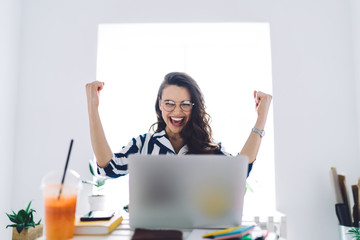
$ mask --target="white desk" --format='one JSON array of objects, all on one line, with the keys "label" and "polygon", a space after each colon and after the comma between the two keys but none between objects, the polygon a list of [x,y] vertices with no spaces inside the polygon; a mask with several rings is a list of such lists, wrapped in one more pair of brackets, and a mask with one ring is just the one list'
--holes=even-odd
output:
[{"label": "white desk", "polygon": [[[249,225],[254,223],[263,229],[267,229],[270,232],[277,231],[275,232],[280,232],[280,240],[286,240],[286,217],[282,214],[278,212],[273,212],[272,216],[252,217],[243,217],[243,225]],[[126,211],[121,211],[121,214],[124,218],[122,222],[110,235],[100,236],[74,236],[73,240],[131,240],[134,230],[130,228],[129,221],[129,215]],[[183,233],[183,239],[187,240],[191,233],[192,233],[193,229],[180,229]],[[273,232],[270,237],[266,240],[271,240],[275,239],[275,235]],[[44,232],[44,236],[35,240],[46,240],[45,235],[45,229]],[[216,231],[216,229],[211,229],[211,231]]]},{"label": "white desk", "polygon": [[[123,220],[121,224],[109,235],[103,236],[74,236],[73,240],[131,240],[134,230],[130,228],[129,222],[129,218]],[[192,230],[190,229],[184,229],[186,230],[182,230],[183,234],[183,240],[187,239]],[[45,235],[45,230],[44,232],[44,236],[40,238],[35,239],[37,240],[46,240]]]},{"label": "white desk", "polygon": [[[74,236],[73,240],[131,240],[134,230],[130,228],[129,222],[129,218],[125,218],[122,222],[110,235],[102,236]],[[180,229],[183,233],[183,238],[184,240],[188,240],[188,238],[192,232],[192,229]],[[274,237],[276,236],[273,232],[272,235],[271,233],[267,239],[268,240],[273,240],[278,239]],[[46,240],[45,236],[45,232],[44,231],[44,236],[40,238],[35,239],[37,240]],[[211,231],[216,231],[216,229],[211,229]],[[280,238],[280,240],[285,240],[285,238]]]}]

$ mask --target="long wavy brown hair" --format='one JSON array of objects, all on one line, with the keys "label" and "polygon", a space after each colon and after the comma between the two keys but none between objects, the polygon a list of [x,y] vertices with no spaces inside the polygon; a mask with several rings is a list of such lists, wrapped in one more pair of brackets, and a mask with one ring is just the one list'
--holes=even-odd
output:
[{"label": "long wavy brown hair", "polygon": [[156,124],[157,128],[154,132],[159,132],[165,129],[166,125],[161,113],[159,106],[159,101],[161,100],[163,89],[170,85],[175,85],[180,87],[184,87],[190,92],[191,100],[194,104],[189,121],[183,129],[180,134],[188,148],[188,154],[212,154],[219,150],[219,145],[213,142],[212,131],[209,124],[211,117],[205,110],[205,103],[203,95],[198,85],[195,80],[185,73],[179,72],[172,72],[167,74],[159,88],[157,97],[156,99],[155,108],[157,116],[157,122],[152,125],[153,130]]}]

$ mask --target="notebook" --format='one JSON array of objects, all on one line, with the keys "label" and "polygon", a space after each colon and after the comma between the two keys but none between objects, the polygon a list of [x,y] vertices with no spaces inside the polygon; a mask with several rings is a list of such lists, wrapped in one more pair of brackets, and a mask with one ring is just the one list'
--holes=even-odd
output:
[{"label": "notebook", "polygon": [[105,235],[111,233],[117,226],[121,224],[123,218],[120,213],[116,213],[110,220],[98,221],[80,221],[80,217],[77,217],[75,221],[74,234],[75,235]]},{"label": "notebook", "polygon": [[248,165],[248,158],[244,156],[231,157],[219,155],[161,155],[157,156],[147,155],[130,155],[129,160],[129,195],[130,199],[129,210],[130,227],[135,228],[158,228],[162,229],[177,228],[212,228],[217,227],[221,228],[241,225],[243,206]]}]

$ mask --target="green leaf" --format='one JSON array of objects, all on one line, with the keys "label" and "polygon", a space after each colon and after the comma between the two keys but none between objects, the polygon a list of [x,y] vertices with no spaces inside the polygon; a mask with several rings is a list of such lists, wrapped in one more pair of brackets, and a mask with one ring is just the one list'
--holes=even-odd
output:
[{"label": "green leaf", "polygon": [[27,214],[29,210],[30,208],[30,204],[31,206],[32,201],[30,201],[25,211]]},{"label": "green leaf", "polygon": [[350,234],[355,233],[356,233],[356,229],[352,228],[348,230],[348,233],[352,233]]},{"label": "green leaf", "polygon": [[38,223],[35,224],[38,225],[41,223],[41,218],[38,222]]},{"label": "green leaf", "polygon": [[20,234],[24,227],[24,225],[22,224],[17,224],[16,227],[18,233]]},{"label": "green leaf", "polygon": [[249,190],[250,192],[254,192],[253,188],[249,185],[251,184],[246,183],[246,190]]},{"label": "green leaf", "polygon": [[31,212],[28,217],[28,221],[26,221],[26,225],[28,225],[31,224],[29,225],[34,224],[33,217],[33,216],[32,212]]},{"label": "green leaf", "polygon": [[16,224],[10,224],[12,225],[7,225],[6,228],[11,227],[16,227],[18,225]]},{"label": "green leaf", "polygon": [[95,185],[97,184],[91,181],[83,180],[82,179],[82,183],[91,184],[91,185]]},{"label": "green leaf", "polygon": [[96,185],[96,187],[100,187],[104,185],[106,181],[106,178],[97,178],[96,181],[95,187]]},{"label": "green leaf", "polygon": [[17,215],[17,217],[20,222],[21,223],[22,223],[26,222],[28,215],[25,211],[26,210],[21,209],[21,211],[20,209]]},{"label": "green leaf", "polygon": [[27,213],[32,213],[37,211],[33,209],[32,209],[29,210],[31,211]]},{"label": "green leaf", "polygon": [[35,228],[35,223],[32,223],[27,225],[23,228],[26,229],[27,229],[31,227]]},{"label": "green leaf", "polygon": [[89,164],[89,168],[90,172],[93,176],[95,176],[95,172],[94,172],[91,160],[90,160]]},{"label": "green leaf", "polygon": [[17,217],[16,218],[16,214],[14,215],[10,215],[6,213],[6,214],[10,220],[12,222],[16,223],[20,223]]},{"label": "green leaf", "polygon": [[353,227],[349,229],[347,233],[347,234],[352,235],[352,239],[359,240],[360,240],[360,228],[357,228]]}]

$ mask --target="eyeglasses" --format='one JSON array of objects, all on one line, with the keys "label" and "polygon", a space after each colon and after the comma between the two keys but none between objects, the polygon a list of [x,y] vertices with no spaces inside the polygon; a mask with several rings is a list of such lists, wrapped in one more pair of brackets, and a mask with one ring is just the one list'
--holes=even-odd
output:
[{"label": "eyeglasses", "polygon": [[[174,111],[176,106],[176,103],[174,101],[170,100],[164,100],[163,102],[162,100],[162,105],[165,111],[170,112]],[[188,112],[192,110],[192,108],[195,104],[188,100],[187,100],[180,102],[180,107],[184,112]]]}]

